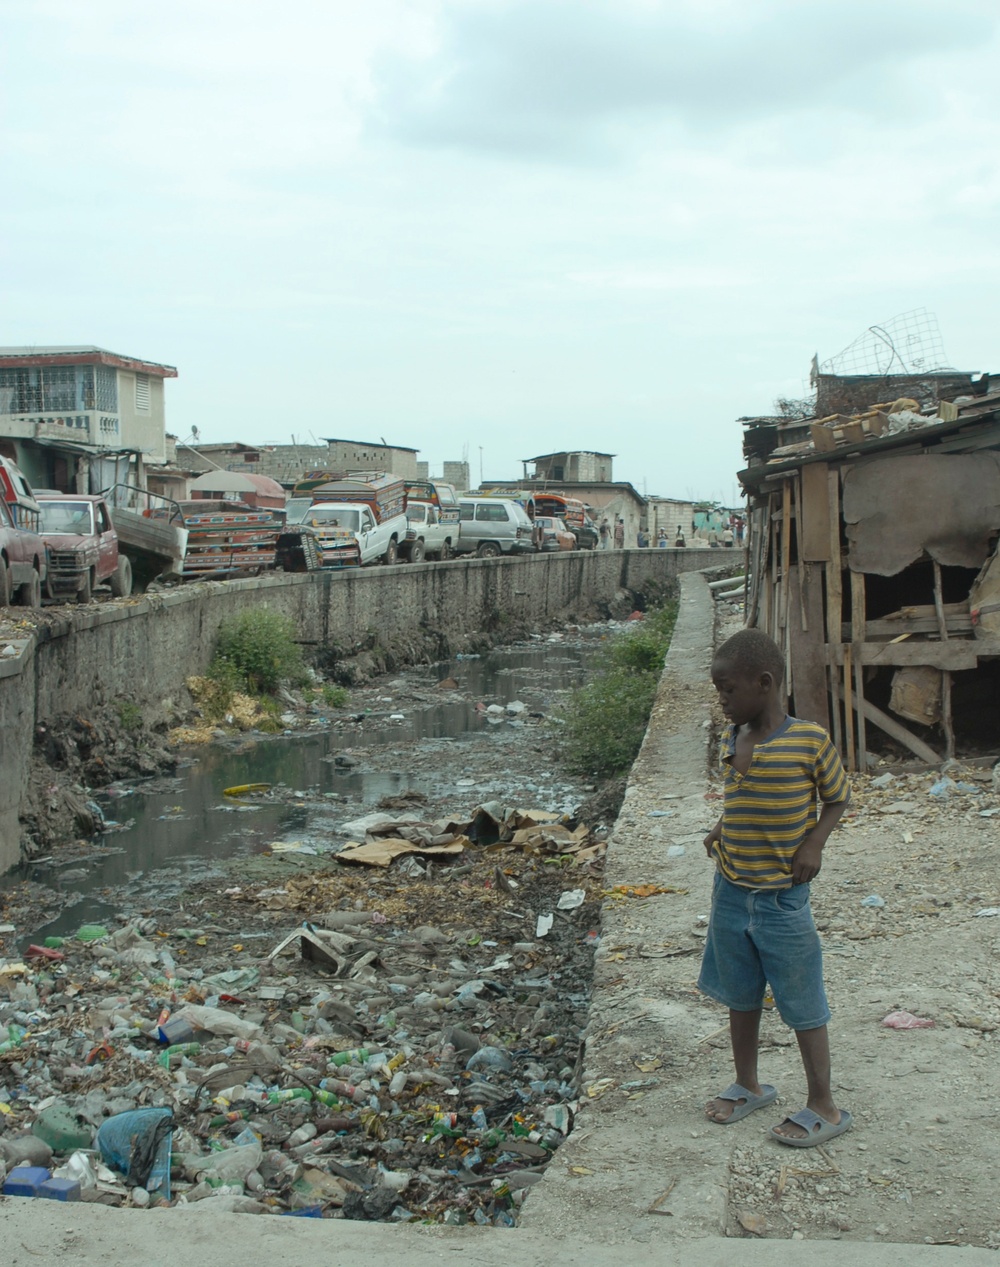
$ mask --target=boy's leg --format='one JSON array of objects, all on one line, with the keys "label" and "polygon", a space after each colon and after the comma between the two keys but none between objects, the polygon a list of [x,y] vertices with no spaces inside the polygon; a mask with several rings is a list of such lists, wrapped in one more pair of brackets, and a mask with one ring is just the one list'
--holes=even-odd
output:
[{"label": "boy's leg", "polygon": [[[833,1100],[831,1090],[831,1068],[828,1033],[828,1027],[824,1025],[813,1029],[795,1031],[807,1081],[807,1107],[824,1119],[834,1124],[840,1123],[841,1115]],[[777,1133],[790,1138],[805,1138],[809,1133],[797,1124],[786,1120],[774,1128]],[[752,1090],[749,1084],[743,1084]]]},{"label": "boy's leg", "polygon": [[[730,1037],[737,1083],[754,1095],[761,1095],[761,1087],[758,1078],[758,1042],[762,1010],[748,1011],[737,1011],[731,1009],[729,1013]],[[706,1115],[716,1122],[725,1122],[742,1101],[713,1099],[706,1106]]]}]

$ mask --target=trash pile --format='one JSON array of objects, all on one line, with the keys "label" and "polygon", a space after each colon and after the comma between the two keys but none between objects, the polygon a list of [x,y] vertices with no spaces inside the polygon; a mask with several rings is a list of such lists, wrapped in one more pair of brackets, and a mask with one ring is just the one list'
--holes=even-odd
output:
[{"label": "trash pile", "polygon": [[85,924],[72,939],[47,938],[15,956],[18,927],[0,923],[0,1020],[0,1164],[8,1194],[142,1206],[211,1201],[228,1210],[314,1217],[514,1225],[519,1207],[574,1123],[594,949],[598,942],[604,841],[568,816],[489,803],[467,815],[427,822],[411,814],[375,813],[340,827],[351,840],[338,856],[315,859],[277,884],[253,882],[211,892],[185,909],[132,918],[117,928]]},{"label": "trash pile", "polygon": [[768,457],[769,463],[782,462],[794,457],[814,453],[824,453],[884,436],[892,436],[955,420],[959,411],[954,403],[941,401],[934,415],[923,414],[917,401],[906,396],[895,400],[876,404],[864,411],[851,415],[836,414],[809,420],[809,439],[775,448]]}]

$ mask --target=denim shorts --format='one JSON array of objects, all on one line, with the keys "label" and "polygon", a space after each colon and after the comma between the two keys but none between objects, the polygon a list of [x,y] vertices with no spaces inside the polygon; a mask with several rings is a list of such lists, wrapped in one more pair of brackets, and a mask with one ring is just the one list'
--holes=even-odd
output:
[{"label": "denim shorts", "polygon": [[780,890],[753,890],[732,884],[717,871],[713,884],[711,913],[698,989],[734,1011],[754,1011],[761,1008],[768,983],[783,1021],[794,1030],[810,1030],[824,1025],[831,1019],[823,983],[821,947],[809,904],[809,884],[803,884]]}]

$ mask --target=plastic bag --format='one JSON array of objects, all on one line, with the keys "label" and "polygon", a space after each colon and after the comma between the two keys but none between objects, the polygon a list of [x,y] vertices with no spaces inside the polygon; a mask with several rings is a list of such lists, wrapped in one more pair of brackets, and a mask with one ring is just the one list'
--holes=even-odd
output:
[{"label": "plastic bag", "polygon": [[143,1187],[151,1193],[161,1193],[166,1200],[170,1200],[170,1168],[174,1122],[171,1108],[165,1107],[147,1107],[118,1114],[104,1121],[98,1131],[96,1143],[104,1161],[114,1169],[123,1174],[130,1185]]},{"label": "plastic bag", "polygon": [[902,1030],[933,1028],[936,1023],[931,1019],[921,1018],[905,1011],[895,1011],[888,1014],[881,1023],[885,1027]]}]

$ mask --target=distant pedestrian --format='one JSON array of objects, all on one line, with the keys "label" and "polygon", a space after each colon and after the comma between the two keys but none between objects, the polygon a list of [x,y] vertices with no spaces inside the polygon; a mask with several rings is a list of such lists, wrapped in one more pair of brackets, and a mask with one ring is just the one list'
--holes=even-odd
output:
[{"label": "distant pedestrian", "polygon": [[718,534],[713,526],[709,531],[708,539],[710,548],[718,548],[720,544]]},{"label": "distant pedestrian", "polygon": [[657,548],[666,548],[668,545],[667,533],[665,528],[660,528],[658,535],[657,544]]},{"label": "distant pedestrian", "polygon": [[[680,526],[678,526],[676,537],[674,541],[674,548],[686,548],[686,539]],[[663,544],[666,544],[665,539]]]},{"label": "distant pedestrian", "polygon": [[647,534],[640,528],[637,532],[637,547],[641,549],[646,548],[649,544]]},{"label": "distant pedestrian", "polygon": [[602,519],[599,529],[599,548],[603,550],[607,550],[611,548],[611,530],[607,517]]},{"label": "distant pedestrian", "polygon": [[723,533],[723,547],[733,547],[734,543],[734,534],[732,528],[727,525]]},{"label": "distant pedestrian", "polygon": [[614,547],[617,549],[623,549],[625,540],[625,526],[623,518],[619,517],[615,525],[614,532]]}]

